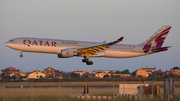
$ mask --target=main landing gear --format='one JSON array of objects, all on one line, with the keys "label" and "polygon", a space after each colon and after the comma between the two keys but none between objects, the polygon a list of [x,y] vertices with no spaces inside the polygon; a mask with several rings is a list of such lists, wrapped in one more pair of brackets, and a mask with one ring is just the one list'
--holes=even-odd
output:
[{"label": "main landing gear", "polygon": [[82,60],[83,63],[85,63],[85,61],[87,65],[92,65],[93,63],[93,62],[89,60],[85,55],[84,58]]},{"label": "main landing gear", "polygon": [[21,53],[20,55],[21,59],[23,56],[22,51],[19,52]]}]

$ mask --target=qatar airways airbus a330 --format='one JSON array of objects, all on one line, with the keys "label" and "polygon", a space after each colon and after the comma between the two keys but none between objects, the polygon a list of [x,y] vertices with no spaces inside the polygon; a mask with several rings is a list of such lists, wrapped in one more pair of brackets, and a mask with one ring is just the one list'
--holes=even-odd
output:
[{"label": "qatar airways airbus a330", "polygon": [[119,58],[125,58],[141,56],[159,52],[166,51],[167,51],[170,46],[162,47],[162,45],[165,39],[171,28],[171,26],[164,26],[161,28],[153,35],[146,41],[140,44],[136,45],[130,45],[116,44],[123,40],[123,36],[117,40],[113,42],[106,43],[102,42],[86,42],[82,41],[64,40],[47,39],[41,38],[30,38],[26,37],[20,38],[16,38],[12,39],[5,43],[5,45],[13,49],[18,50],[19,50],[21,54],[20,57],[23,57],[22,52],[31,52],[48,53],[57,54],[58,58],[67,58],[75,56],[78,56],[83,57],[82,62],[87,64],[88,65],[92,65],[93,63],[94,62],[90,61],[90,57],[100,57]]}]

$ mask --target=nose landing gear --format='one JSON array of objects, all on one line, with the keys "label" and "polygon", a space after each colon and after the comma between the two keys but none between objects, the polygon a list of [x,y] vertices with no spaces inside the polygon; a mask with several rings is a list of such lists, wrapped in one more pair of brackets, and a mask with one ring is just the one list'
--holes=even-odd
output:
[{"label": "nose landing gear", "polygon": [[21,53],[20,55],[21,59],[23,56],[22,51],[19,52]]}]

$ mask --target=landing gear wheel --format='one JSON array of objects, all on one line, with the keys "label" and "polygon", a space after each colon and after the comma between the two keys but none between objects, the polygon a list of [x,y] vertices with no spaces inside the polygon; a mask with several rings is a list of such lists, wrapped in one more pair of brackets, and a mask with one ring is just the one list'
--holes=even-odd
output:
[{"label": "landing gear wheel", "polygon": [[82,61],[83,63],[88,61],[88,59],[82,59]]},{"label": "landing gear wheel", "polygon": [[91,61],[88,63],[91,65],[94,63]]},{"label": "landing gear wheel", "polygon": [[20,57],[22,58],[23,56],[21,53]]},{"label": "landing gear wheel", "polygon": [[92,65],[94,63],[92,61],[88,62],[90,61],[86,62],[87,65]]},{"label": "landing gear wheel", "polygon": [[87,65],[90,65],[90,62],[86,62]]}]

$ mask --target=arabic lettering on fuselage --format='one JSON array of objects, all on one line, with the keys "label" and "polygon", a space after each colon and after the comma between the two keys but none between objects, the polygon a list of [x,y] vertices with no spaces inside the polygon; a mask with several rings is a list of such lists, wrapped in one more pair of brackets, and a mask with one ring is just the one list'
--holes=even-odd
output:
[{"label": "arabic lettering on fuselage", "polygon": [[77,42],[71,41],[62,41],[63,44],[77,44]]},{"label": "arabic lettering on fuselage", "polygon": [[47,41],[43,40],[45,41],[41,40],[32,40],[34,41],[30,40],[23,40],[24,45],[26,45],[30,47],[30,45],[43,46],[50,46],[48,47],[52,46],[50,47],[56,47],[56,42],[54,41]]}]

